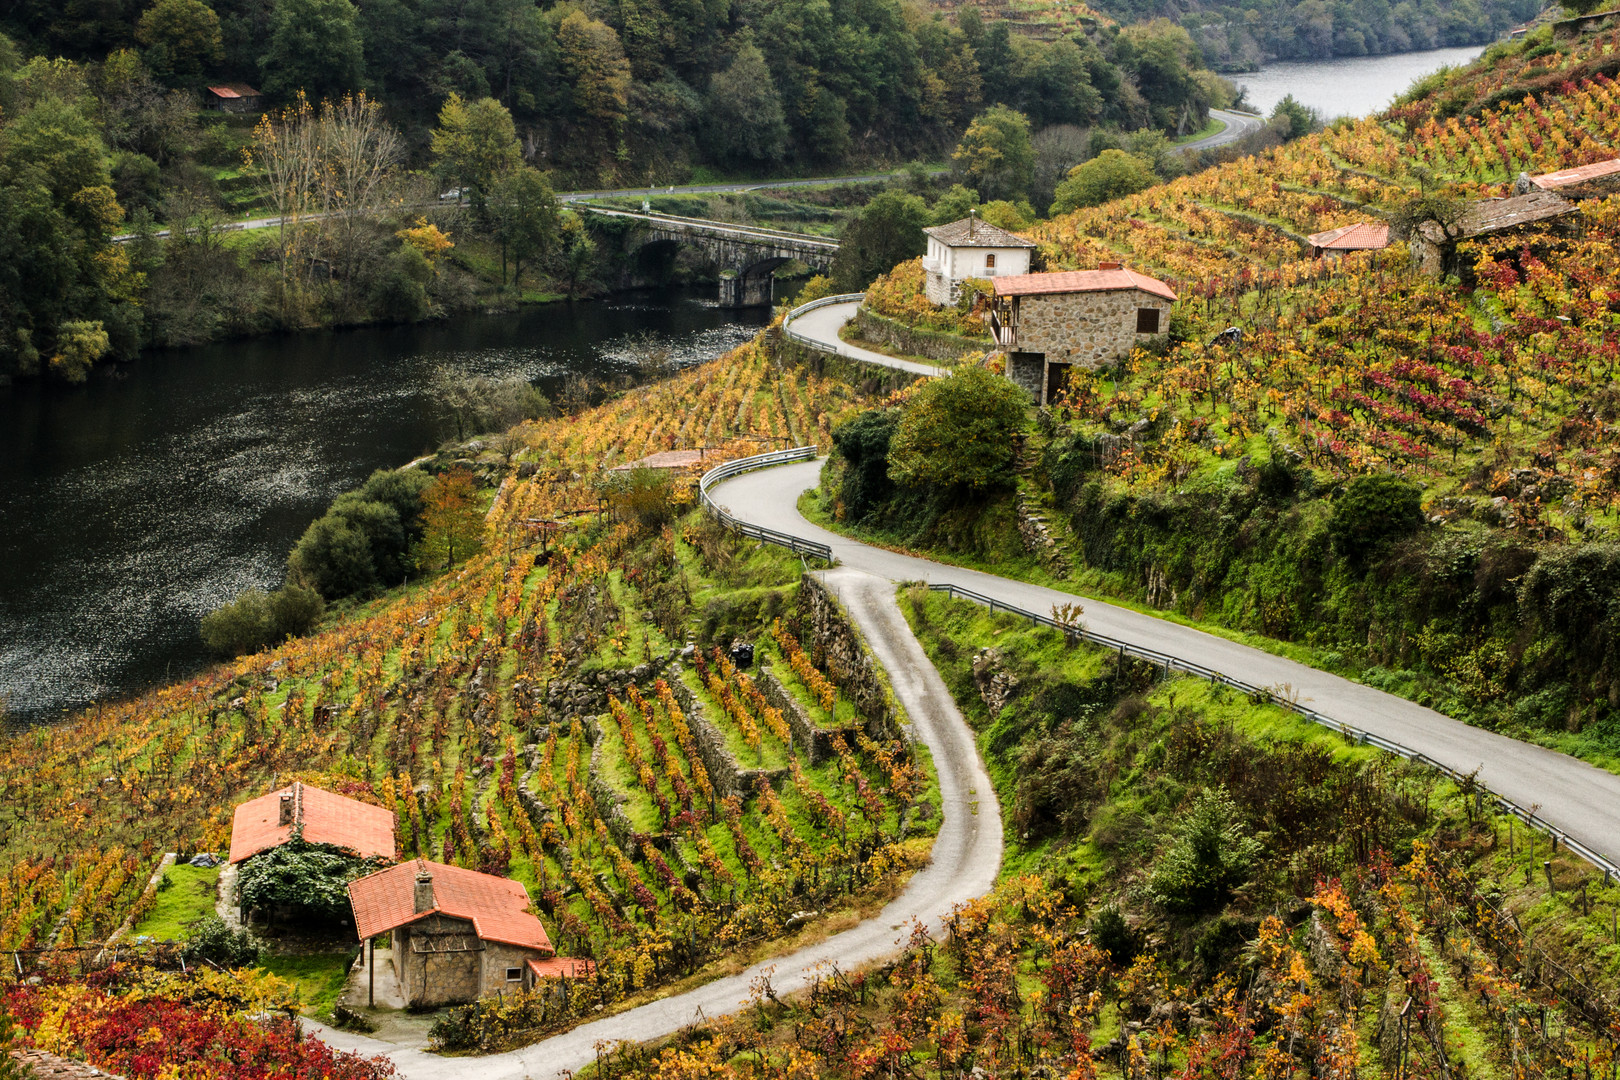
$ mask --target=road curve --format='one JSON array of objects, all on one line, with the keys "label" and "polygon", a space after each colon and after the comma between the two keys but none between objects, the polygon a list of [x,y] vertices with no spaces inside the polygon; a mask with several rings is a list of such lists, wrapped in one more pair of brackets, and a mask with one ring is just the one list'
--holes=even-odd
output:
[{"label": "road curve", "polygon": [[[1192,661],[1250,684],[1282,691],[1328,717],[1400,743],[1464,774],[1478,769],[1478,780],[1494,793],[1524,807],[1612,862],[1620,860],[1620,777],[1575,758],[1474,727],[1393,695],[1196,629],[1092,599],[1084,601],[1086,627],[1107,636]],[[710,489],[714,500],[739,519],[829,545],[841,565],[894,581],[913,580],[956,584],[1032,612],[1046,613],[1053,606],[1075,601],[1071,594],[871,547],[810,524],[796,510],[797,494],[818,483],[818,463],[809,462],[738,476]]]},{"label": "road curve", "polygon": [[819,348],[828,353],[918,375],[937,376],[944,374],[945,369],[927,364],[901,359],[852,345],[842,340],[838,334],[843,326],[853,319],[860,305],[860,301],[850,301],[815,308],[802,314],[791,317],[783,323],[784,333],[790,329],[814,341]]},{"label": "road curve", "polygon": [[474,1074],[481,1080],[551,1080],[594,1061],[597,1042],[644,1041],[667,1036],[701,1019],[733,1013],[748,1001],[751,981],[768,972],[777,993],[800,990],[823,964],[833,961],[846,971],[893,954],[916,918],[938,935],[950,908],[991,890],[1002,862],[1002,827],[994,792],[970,731],[945,685],[903,618],[890,581],[850,567],[837,567],[821,575],[860,628],[886,672],[917,736],[930,750],[940,783],[942,820],[929,865],[914,875],[901,894],[876,916],[826,940],[680,994],[581,1027],[517,1051],[476,1058],[447,1058],[306,1022],[313,1033],[335,1048],[389,1056],[403,1080],[452,1080]]},{"label": "road curve", "polygon": [[1226,125],[1223,130],[1205,138],[1181,145],[1179,149],[1184,152],[1189,152],[1210,149],[1235,142],[1262,129],[1265,121],[1257,115],[1220,110],[1210,109],[1210,116],[1221,121]]}]

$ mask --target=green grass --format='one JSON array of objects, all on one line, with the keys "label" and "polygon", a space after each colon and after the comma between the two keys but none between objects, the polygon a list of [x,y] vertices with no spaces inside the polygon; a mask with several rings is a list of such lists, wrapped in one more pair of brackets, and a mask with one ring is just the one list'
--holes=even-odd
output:
[{"label": "green grass", "polygon": [[265,955],[258,966],[263,970],[292,982],[297,989],[304,1014],[316,1016],[329,1015],[345,985],[354,953],[350,951],[339,954],[322,954],[298,956]]},{"label": "green grass", "polygon": [[156,894],[156,903],[152,910],[133,930],[134,934],[148,936],[160,940],[182,940],[187,936],[189,924],[214,914],[220,868],[207,869],[183,865],[174,865],[165,870],[164,879],[171,884]]}]

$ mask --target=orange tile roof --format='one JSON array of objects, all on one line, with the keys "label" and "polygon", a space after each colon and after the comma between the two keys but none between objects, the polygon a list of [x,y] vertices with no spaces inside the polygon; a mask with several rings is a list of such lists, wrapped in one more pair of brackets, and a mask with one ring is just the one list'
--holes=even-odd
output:
[{"label": "orange tile roof", "polygon": [[1351,225],[1310,235],[1308,239],[1312,246],[1328,250],[1378,250],[1388,246],[1389,227],[1387,223],[1376,223],[1358,222]]},{"label": "orange tile roof", "polygon": [[209,91],[216,96],[225,99],[235,99],[261,96],[259,91],[244,83],[233,83],[207,87]]},{"label": "orange tile roof", "polygon": [[[393,858],[395,853],[394,828],[396,820],[392,811],[301,783],[294,784],[240,804],[234,813],[229,862],[236,863],[288,841],[292,837],[293,824],[302,822],[302,838],[309,843],[327,844],[350,851],[361,857]],[[285,792],[294,795],[294,822],[286,825],[279,823],[281,797]]]},{"label": "orange tile roof", "polygon": [[703,462],[704,450],[670,450],[655,453],[633,461],[616,466],[609,471],[614,472],[628,471],[641,468],[662,469],[675,469],[696,466]]},{"label": "orange tile roof", "polygon": [[[554,950],[540,920],[528,910],[529,898],[524,885],[513,880],[416,858],[351,882],[348,887],[358,936],[362,941],[434,914],[471,921],[479,939],[534,949],[553,956]],[[435,907],[426,912],[415,911],[415,884],[418,871],[431,873]]]},{"label": "orange tile roof", "polygon": [[1584,182],[1620,172],[1620,159],[1612,159],[1578,167],[1556,171],[1532,177],[1531,182],[1540,188],[1550,190]]},{"label": "orange tile roof", "polygon": [[1130,290],[1141,290],[1173,301],[1178,298],[1166,283],[1125,268],[1116,268],[1007,276],[995,279],[995,291],[997,296],[1010,296]]},{"label": "orange tile roof", "polygon": [[578,978],[592,973],[595,968],[594,961],[578,958],[553,957],[545,960],[527,960],[527,966],[536,979],[555,978]]}]

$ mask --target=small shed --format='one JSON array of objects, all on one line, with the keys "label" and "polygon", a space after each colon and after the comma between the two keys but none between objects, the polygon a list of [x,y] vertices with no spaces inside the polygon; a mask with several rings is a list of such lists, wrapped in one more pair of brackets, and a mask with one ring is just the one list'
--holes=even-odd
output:
[{"label": "small shed", "polygon": [[235,865],[291,840],[296,830],[307,843],[331,845],[362,858],[378,857],[392,860],[395,853],[395,816],[393,811],[298,782],[241,804],[234,811],[229,862]]},{"label": "small shed", "polygon": [[250,113],[262,111],[262,93],[246,83],[238,82],[207,87],[211,107],[219,111],[234,113]]},{"label": "small shed", "polygon": [[923,264],[926,276],[925,291],[928,300],[936,306],[950,306],[959,302],[962,283],[971,278],[1027,275],[1035,243],[979,219],[975,213],[966,218],[944,225],[923,229],[928,242]]},{"label": "small shed", "polygon": [[1387,223],[1358,222],[1347,226],[1312,234],[1307,238],[1311,246],[1312,258],[1337,258],[1351,251],[1370,250],[1382,250],[1388,246],[1389,227]]},{"label": "small shed", "polygon": [[704,449],[687,449],[656,452],[636,460],[615,466],[608,471],[615,473],[632,471],[638,469],[650,469],[670,471],[681,471],[694,469],[700,466],[704,459]]},{"label": "small shed", "polygon": [[[359,940],[366,943],[383,934],[390,934],[393,972],[406,1007],[464,1003],[485,995],[532,986],[545,979],[576,977],[592,971],[591,961],[558,958],[542,923],[531,911],[527,890],[518,881],[417,858],[349,883],[348,888]],[[375,979],[375,958],[368,956],[371,977]]]},{"label": "small shed", "polygon": [[1563,198],[1575,200],[1606,197],[1620,190],[1620,159],[1612,159],[1547,173],[1528,178],[1528,189],[1552,192]]},{"label": "small shed", "polygon": [[1128,355],[1138,345],[1151,343],[1165,334],[1176,293],[1163,281],[1131,270],[1118,263],[1104,263],[1094,270],[1033,274],[997,279],[990,321],[993,336],[1007,356],[1007,374],[1043,406],[1054,398],[1073,365],[1095,368]]},{"label": "small shed", "polygon": [[1436,277],[1464,271],[1455,253],[1459,241],[1495,234],[1508,234],[1531,226],[1572,228],[1572,224],[1562,221],[1578,211],[1575,204],[1549,191],[1537,190],[1523,195],[1477,201],[1472,204],[1454,228],[1448,232],[1436,221],[1427,221],[1420,225],[1409,240],[1412,263],[1418,270]]}]

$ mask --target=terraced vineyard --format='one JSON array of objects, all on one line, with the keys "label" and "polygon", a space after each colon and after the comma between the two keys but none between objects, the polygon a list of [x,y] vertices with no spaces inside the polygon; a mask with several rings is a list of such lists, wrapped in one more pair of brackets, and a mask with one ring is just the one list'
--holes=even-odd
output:
[{"label": "terraced vineyard", "polygon": [[[77,963],[72,947],[102,941],[153,902],[141,891],[162,850],[221,850],[236,801],[297,777],[396,811],[400,851],[512,876],[528,885],[561,949],[598,959],[598,972],[572,998],[579,1012],[697,968],[715,955],[774,936],[891,878],[927,852],[932,824],[915,810],[930,782],[888,706],[856,675],[828,663],[796,604],[799,562],[742,546],[706,523],[648,526],[596,502],[597,469],[671,446],[718,444],[713,461],[754,451],[760,441],[815,440],[855,398],[850,388],[772,364],[755,346],[577,417],[528,425],[518,433],[528,446],[489,507],[484,552],[444,576],[373,602],[331,629],[57,726],[14,735],[0,745],[0,945],[47,969]],[[756,607],[742,617],[727,609],[723,627],[751,625],[760,637],[759,668],[743,672],[719,651],[676,658],[691,632],[703,636],[718,582],[741,575]],[[560,519],[566,528],[542,551],[524,522]]]}]

